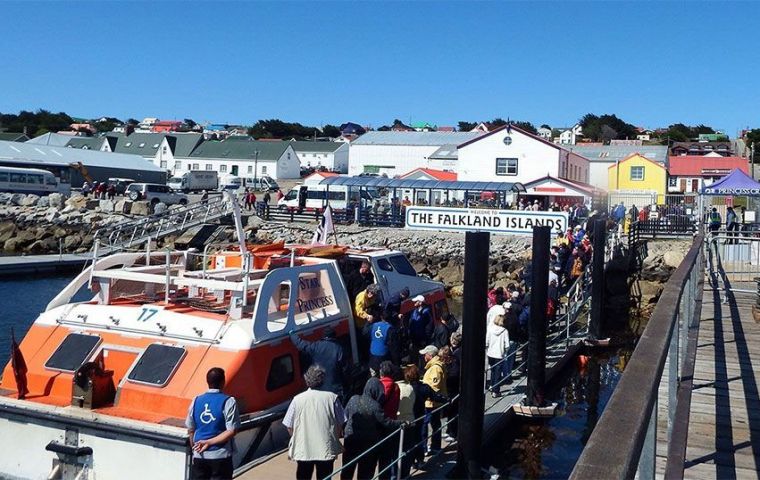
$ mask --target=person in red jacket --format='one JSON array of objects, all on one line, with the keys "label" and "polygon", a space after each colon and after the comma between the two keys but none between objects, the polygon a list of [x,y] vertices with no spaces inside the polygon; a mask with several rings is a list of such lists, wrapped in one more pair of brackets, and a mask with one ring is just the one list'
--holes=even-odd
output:
[{"label": "person in red jacket", "polygon": [[[379,370],[379,378],[384,390],[385,400],[383,407],[384,414],[386,418],[393,420],[397,420],[400,400],[400,387],[394,381],[393,376],[395,368],[394,364],[387,360],[380,363]],[[398,450],[399,437],[392,437],[383,444],[379,449],[378,460],[379,470],[383,469],[395,461]],[[383,472],[378,478],[382,480],[389,479],[396,476],[394,473],[396,466]]]}]

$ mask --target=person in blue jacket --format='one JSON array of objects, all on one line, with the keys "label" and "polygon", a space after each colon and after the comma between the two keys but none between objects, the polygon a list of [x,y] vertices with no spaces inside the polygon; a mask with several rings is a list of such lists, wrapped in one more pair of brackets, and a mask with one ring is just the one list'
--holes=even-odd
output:
[{"label": "person in blue jacket", "polygon": [[409,321],[409,334],[412,345],[411,352],[417,352],[429,344],[434,330],[434,323],[430,307],[426,303],[426,298],[422,295],[417,295],[411,300],[415,303],[415,307],[410,314]]},{"label": "person in blue jacket", "polygon": [[319,389],[325,391],[330,391],[336,394],[341,401],[345,400],[343,395],[344,373],[346,367],[344,351],[341,345],[337,342],[335,329],[331,326],[327,326],[323,333],[323,338],[317,341],[307,341],[302,339],[291,331],[289,334],[291,340],[298,350],[308,355],[311,360],[311,364],[318,365],[324,369],[325,373],[325,377]]},{"label": "person in blue jacket", "polygon": [[372,371],[379,372],[380,364],[384,361],[389,360],[395,365],[400,365],[400,350],[398,342],[397,328],[390,322],[394,319],[388,317],[388,311],[386,311],[384,316],[378,321],[367,322],[364,327],[363,334],[369,338],[369,366]]},{"label": "person in blue jacket", "polygon": [[234,449],[234,437],[240,426],[240,421],[238,408],[235,398],[222,392],[225,384],[225,374],[223,369],[214,366],[207,373],[206,378],[209,390],[199,395],[191,402],[186,420],[186,425],[193,454],[190,477],[194,479],[231,479],[233,474],[233,466],[232,457]]}]

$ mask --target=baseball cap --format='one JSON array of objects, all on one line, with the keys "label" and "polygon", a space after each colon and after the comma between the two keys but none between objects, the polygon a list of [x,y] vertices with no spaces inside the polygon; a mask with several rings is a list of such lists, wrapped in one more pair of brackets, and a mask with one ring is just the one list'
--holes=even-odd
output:
[{"label": "baseball cap", "polygon": [[428,354],[432,355],[434,356],[438,354],[438,348],[433,345],[429,345],[419,351],[419,353],[423,355]]},{"label": "baseball cap", "polygon": [[418,295],[413,298],[412,299],[413,302],[423,302],[425,301],[425,297],[422,295]]}]

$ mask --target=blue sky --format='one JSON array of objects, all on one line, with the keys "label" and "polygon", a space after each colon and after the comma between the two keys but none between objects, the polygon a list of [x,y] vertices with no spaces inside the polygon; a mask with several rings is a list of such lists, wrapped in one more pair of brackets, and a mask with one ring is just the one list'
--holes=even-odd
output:
[{"label": "blue sky", "polygon": [[570,125],[586,112],[614,113],[630,123],[653,128],[676,122],[708,124],[734,135],[739,127],[759,126],[760,84],[758,17],[760,2],[571,2],[213,2],[19,2],[1,1],[4,47],[0,52],[0,112],[44,108],[79,116],[156,117],[250,124],[264,117],[311,124],[340,123],[348,120],[377,127],[396,118],[454,126],[458,120],[485,120],[498,116],[560,126]]}]

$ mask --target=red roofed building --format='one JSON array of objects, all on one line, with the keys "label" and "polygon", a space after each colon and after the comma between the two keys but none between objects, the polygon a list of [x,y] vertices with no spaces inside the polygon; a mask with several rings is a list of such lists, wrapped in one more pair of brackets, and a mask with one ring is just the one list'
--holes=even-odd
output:
[{"label": "red roofed building", "polygon": [[668,193],[698,193],[702,188],[725,176],[733,170],[738,168],[744,172],[749,173],[747,158],[730,156],[709,155],[678,155],[669,157],[668,180]]},{"label": "red roofed building", "polygon": [[327,172],[317,171],[305,177],[303,181],[304,185],[317,185],[323,180],[327,178],[336,176],[340,176],[340,174],[335,172]]},{"label": "red roofed building", "polygon": [[179,130],[182,126],[182,121],[156,121],[151,127],[151,132],[157,133],[164,132],[170,132]]},{"label": "red roofed building", "polygon": [[428,180],[451,181],[457,181],[457,173],[447,171],[424,168],[418,168],[398,177],[401,179],[418,180]]}]

